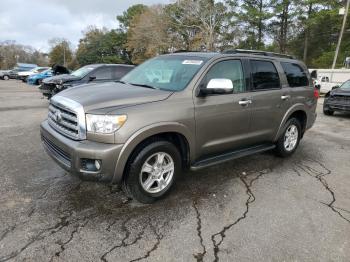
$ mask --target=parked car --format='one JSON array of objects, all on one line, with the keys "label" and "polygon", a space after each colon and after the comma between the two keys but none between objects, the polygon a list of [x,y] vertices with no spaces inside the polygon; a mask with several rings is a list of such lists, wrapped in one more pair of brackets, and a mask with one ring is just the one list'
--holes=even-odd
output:
[{"label": "parked car", "polygon": [[349,80],[345,82],[340,86],[335,86],[332,91],[329,91],[325,96],[325,98],[323,106],[323,111],[325,115],[333,115],[335,111],[346,112],[350,113],[350,80]]},{"label": "parked car", "polygon": [[9,71],[11,70],[1,70],[0,73],[0,79],[5,80],[9,80],[10,79],[9,75]]},{"label": "parked car", "polygon": [[54,76],[53,75],[53,71],[52,69],[48,69],[44,71],[43,71],[40,73],[34,74],[28,77],[27,82],[28,84],[33,85],[37,85],[41,84],[42,80],[46,78]]},{"label": "parked car", "polygon": [[19,80],[23,80],[21,81],[26,82],[28,77],[35,74],[45,71],[51,68],[47,67],[37,67],[32,69],[28,71],[26,71],[18,72],[18,73],[17,79]]},{"label": "parked car", "polygon": [[0,78],[4,80],[15,79],[19,78],[18,77],[18,73],[21,72],[28,71],[38,66],[34,64],[21,63],[17,63],[15,67],[11,70],[6,70],[1,73],[0,74]]},{"label": "parked car", "polygon": [[85,66],[75,71],[70,74],[65,74],[44,79],[41,86],[39,88],[43,95],[50,99],[54,95],[68,88],[83,84],[90,83],[100,83],[118,80],[123,76],[135,67],[130,65],[114,64],[94,64]]},{"label": "parked car", "polygon": [[66,90],[52,97],[49,108],[48,119],[41,124],[41,136],[44,147],[52,158],[67,171],[85,178],[102,180],[121,184],[126,194],[143,203],[151,203],[167,194],[184,167],[196,170],[237,158],[273,149],[282,157],[291,156],[295,151],[306,130],[312,127],[315,121],[318,92],[312,85],[310,76],[305,65],[301,62],[284,55],[257,51],[235,50],[224,54],[214,53],[179,53],[159,56],[140,65],[130,72],[119,81],[78,87]]}]

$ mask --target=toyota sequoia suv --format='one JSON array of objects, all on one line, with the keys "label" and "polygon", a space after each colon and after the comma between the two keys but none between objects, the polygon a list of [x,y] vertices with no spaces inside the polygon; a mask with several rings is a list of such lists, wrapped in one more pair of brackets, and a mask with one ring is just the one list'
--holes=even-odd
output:
[{"label": "toyota sequoia suv", "polygon": [[241,157],[274,149],[279,156],[286,157],[294,153],[305,132],[315,123],[318,91],[314,88],[306,66],[290,56],[273,53],[247,50],[234,50],[221,53],[207,53],[193,52],[168,54],[151,59],[140,65],[116,82],[100,83],[68,89],[52,97],[49,107],[48,118],[41,125],[41,140],[48,154],[64,169],[83,178],[120,184],[127,195],[143,203],[151,203],[167,194],[180,173],[185,169],[197,170]]}]

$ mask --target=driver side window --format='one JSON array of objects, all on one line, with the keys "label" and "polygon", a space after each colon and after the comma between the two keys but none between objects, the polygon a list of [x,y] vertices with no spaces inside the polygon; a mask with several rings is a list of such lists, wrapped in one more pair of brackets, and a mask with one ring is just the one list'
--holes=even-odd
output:
[{"label": "driver side window", "polygon": [[207,73],[204,79],[204,85],[207,85],[211,79],[230,79],[233,85],[233,92],[236,93],[244,92],[246,90],[245,87],[245,82],[241,61],[239,60],[227,60],[216,63],[214,66],[213,65]]}]

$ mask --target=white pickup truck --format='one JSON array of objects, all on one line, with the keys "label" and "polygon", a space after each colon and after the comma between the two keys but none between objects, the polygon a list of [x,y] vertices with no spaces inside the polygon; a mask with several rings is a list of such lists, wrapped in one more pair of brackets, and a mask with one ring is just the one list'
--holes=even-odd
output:
[{"label": "white pickup truck", "polygon": [[319,76],[318,78],[314,80],[314,86],[320,90],[320,93],[327,93],[332,90],[332,88],[340,84],[336,82],[330,82],[330,80],[328,76]]}]

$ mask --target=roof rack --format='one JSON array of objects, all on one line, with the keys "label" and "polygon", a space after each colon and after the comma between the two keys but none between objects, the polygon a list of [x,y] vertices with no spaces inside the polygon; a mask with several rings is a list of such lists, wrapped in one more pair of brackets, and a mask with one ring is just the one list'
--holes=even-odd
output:
[{"label": "roof rack", "polygon": [[234,49],[230,50],[226,50],[221,53],[226,54],[237,54],[242,53],[258,55],[274,57],[278,57],[285,58],[294,59],[294,56],[290,55],[277,53],[273,52],[262,51],[256,50],[255,50],[237,49]]}]

